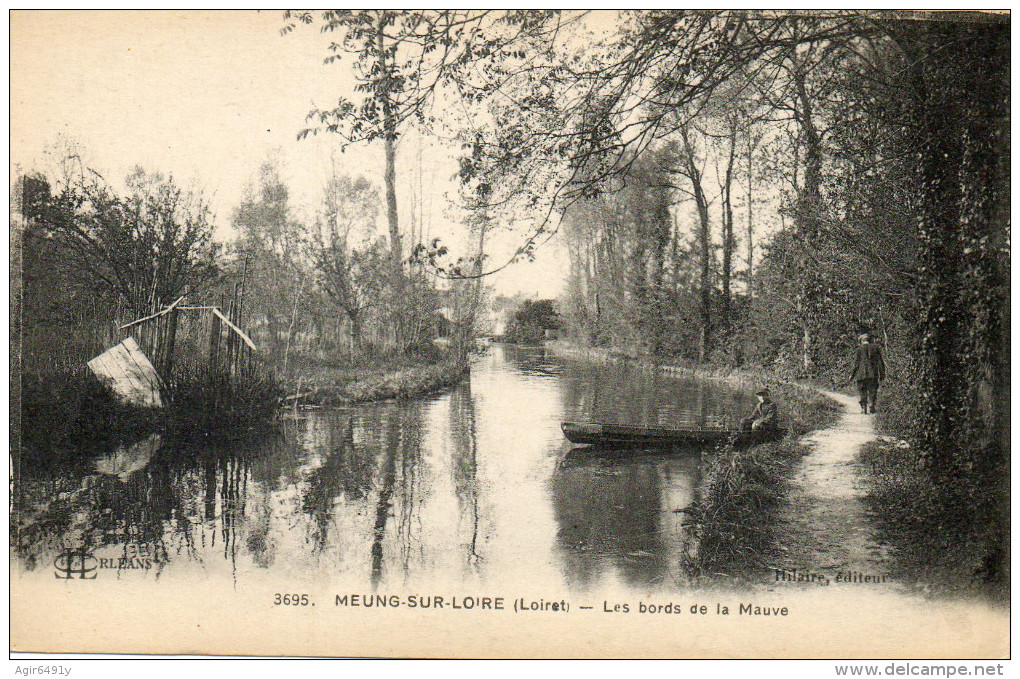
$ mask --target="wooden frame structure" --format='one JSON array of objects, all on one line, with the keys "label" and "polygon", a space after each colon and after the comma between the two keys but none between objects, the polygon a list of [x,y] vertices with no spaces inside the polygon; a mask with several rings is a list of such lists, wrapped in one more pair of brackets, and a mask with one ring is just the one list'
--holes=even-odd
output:
[{"label": "wooden frame structure", "polygon": [[142,352],[149,357],[158,374],[168,377],[177,363],[177,353],[183,314],[189,314],[188,323],[191,336],[189,357],[193,363],[200,362],[202,356],[208,357],[205,368],[211,374],[238,375],[252,370],[257,346],[251,338],[240,326],[241,307],[239,289],[235,289],[234,298],[227,300],[225,294],[221,305],[184,305],[185,296],[181,296],[165,308],[120,326],[119,330],[128,331],[135,337]]}]

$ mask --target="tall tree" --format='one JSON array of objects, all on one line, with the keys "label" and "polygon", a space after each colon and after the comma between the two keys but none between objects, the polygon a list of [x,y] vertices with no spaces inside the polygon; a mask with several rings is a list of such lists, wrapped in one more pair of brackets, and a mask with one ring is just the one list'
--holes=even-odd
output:
[{"label": "tall tree", "polygon": [[[358,103],[341,96],[334,108],[316,109],[309,114],[309,120],[314,120],[321,126],[304,130],[298,138],[323,130],[341,135],[347,143],[382,141],[385,155],[384,181],[391,256],[396,271],[401,268],[402,252],[396,191],[396,141],[406,122],[423,114],[429,86],[421,87],[423,61],[415,62],[412,56],[408,62],[407,48],[418,40],[417,31],[423,19],[422,15],[388,10],[329,10],[321,13],[321,32],[337,34],[337,39],[331,42],[324,63],[346,63],[345,56],[353,61],[351,72],[355,73],[357,84],[355,89],[364,95]],[[284,16],[286,34],[295,28],[294,20],[307,24],[315,22],[311,12],[288,12]],[[418,51],[418,59],[424,59],[426,51],[423,43]]]},{"label": "tall tree", "polygon": [[711,225],[708,199],[704,189],[703,176],[700,160],[689,130],[685,127],[679,132],[683,143],[682,173],[689,181],[696,205],[698,218],[697,241],[699,250],[700,270],[699,293],[700,325],[698,361],[706,361],[712,347],[712,328],[713,324],[712,293],[713,289],[712,264],[713,254]]},{"label": "tall tree", "polygon": [[[441,10],[330,10],[320,13],[321,32],[337,36],[329,45],[325,64],[343,63],[354,74],[360,101],[341,96],[334,107],[313,109],[307,118],[318,125],[302,131],[301,137],[323,130],[340,135],[347,144],[382,140],[384,146],[386,211],[392,257],[396,266],[401,265],[402,253],[396,190],[396,142],[410,125],[429,126],[432,121],[432,108],[447,86],[468,66],[507,42],[485,32],[500,21],[521,24],[525,14],[498,12]],[[317,22],[312,12],[288,12],[284,14],[284,34],[294,31],[297,22],[310,25]]]},{"label": "tall tree", "polygon": [[323,203],[323,211],[311,240],[313,259],[322,289],[346,317],[353,350],[360,351],[362,347],[362,331],[366,312],[382,303],[387,271],[383,266],[382,247],[372,234],[379,209],[378,190],[364,177],[333,176],[326,185]]},{"label": "tall tree", "polygon": [[306,296],[307,284],[310,273],[303,257],[308,235],[304,224],[294,218],[290,204],[290,190],[280,177],[277,165],[270,160],[261,165],[256,185],[247,190],[233,216],[233,226],[239,233],[235,248],[237,257],[248,262],[249,280],[247,284],[249,302],[245,305],[253,316],[265,319],[270,343],[275,351],[282,344],[288,346],[298,318],[298,312]]}]

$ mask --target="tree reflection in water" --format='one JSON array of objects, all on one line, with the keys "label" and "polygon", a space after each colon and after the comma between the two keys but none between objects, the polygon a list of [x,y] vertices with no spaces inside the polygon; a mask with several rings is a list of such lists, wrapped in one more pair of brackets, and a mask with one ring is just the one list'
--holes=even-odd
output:
[{"label": "tree reflection in water", "polygon": [[449,414],[449,428],[452,441],[454,484],[459,506],[458,519],[461,525],[466,524],[470,539],[465,546],[466,554],[465,561],[470,570],[477,572],[481,559],[478,549],[479,525],[479,492],[477,474],[478,458],[474,402],[469,382],[460,386],[452,393]]},{"label": "tree reflection in water", "polygon": [[235,583],[262,576],[278,581],[384,587],[423,582],[550,580],[588,587],[607,577],[634,584],[668,583],[677,572],[683,535],[677,510],[691,503],[698,479],[698,460],[690,455],[663,455],[611,460],[597,456],[561,464],[568,447],[557,427],[559,420],[615,417],[629,423],[665,423],[744,408],[743,396],[620,366],[588,366],[558,361],[546,352],[495,347],[477,362],[471,380],[442,395],[413,401],[373,403],[344,409],[284,413],[275,430],[229,441],[159,437],[88,450],[26,450],[19,460],[12,545],[20,569],[43,574],[65,547],[125,549],[130,545],[146,545],[158,556],[149,578],[224,578]]},{"label": "tree reflection in water", "polygon": [[380,473],[381,483],[376,504],[376,510],[371,551],[372,559],[372,586],[377,588],[382,577],[383,563],[383,540],[385,536],[385,531],[392,505],[391,500],[396,479],[396,460],[401,437],[397,418],[390,416],[387,420],[385,426],[385,444],[383,452],[384,460]]}]

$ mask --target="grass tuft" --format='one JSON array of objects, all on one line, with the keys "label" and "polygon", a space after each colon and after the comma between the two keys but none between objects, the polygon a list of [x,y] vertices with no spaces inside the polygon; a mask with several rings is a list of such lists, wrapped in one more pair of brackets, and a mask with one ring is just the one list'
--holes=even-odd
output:
[{"label": "grass tuft", "polygon": [[790,475],[795,465],[809,450],[796,440],[809,431],[834,425],[839,415],[839,405],[809,388],[794,384],[779,384],[772,388],[774,397],[781,406],[781,420],[788,433],[784,440],[762,444],[746,449],[725,447],[706,456],[703,478],[698,499],[684,510],[689,537],[685,549],[683,565],[688,577],[697,580],[721,576],[731,579],[748,577],[757,570],[766,570],[777,556],[777,514],[786,494]]}]

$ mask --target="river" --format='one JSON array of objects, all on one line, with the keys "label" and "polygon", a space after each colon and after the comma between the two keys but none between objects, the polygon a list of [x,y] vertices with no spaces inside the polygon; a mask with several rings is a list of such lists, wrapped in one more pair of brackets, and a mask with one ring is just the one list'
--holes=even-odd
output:
[{"label": "river", "polygon": [[702,459],[698,450],[594,455],[567,442],[558,427],[562,420],[595,420],[666,426],[733,418],[750,410],[754,398],[716,383],[684,380],[631,366],[593,365],[557,358],[544,349],[495,345],[473,360],[470,379],[441,395],[405,402],[381,402],[339,409],[289,410],[281,416],[277,433],[234,443],[172,444],[156,434],[126,446],[51,456],[35,450],[22,461],[16,492],[12,564],[24,576],[52,577],[53,567],[69,569],[66,549],[85,548],[88,568],[108,569],[113,577],[179,582],[224,580],[235,587],[270,582],[380,589],[453,582],[480,586],[516,584],[579,592],[621,586],[644,591],[670,591],[682,587],[686,537],[681,510],[697,497]]}]

